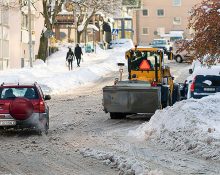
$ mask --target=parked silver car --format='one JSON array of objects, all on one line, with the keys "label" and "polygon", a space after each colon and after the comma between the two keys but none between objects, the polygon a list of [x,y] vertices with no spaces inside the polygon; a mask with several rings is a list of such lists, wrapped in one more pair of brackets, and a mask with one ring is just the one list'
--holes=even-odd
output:
[{"label": "parked silver car", "polygon": [[185,50],[181,51],[178,50],[183,46],[184,41],[185,42],[191,41],[189,40],[178,40],[174,42],[173,46],[173,50],[174,60],[175,58],[176,62],[181,63],[184,61],[189,61],[190,59],[191,57],[192,59],[192,52],[190,52],[190,53]]}]

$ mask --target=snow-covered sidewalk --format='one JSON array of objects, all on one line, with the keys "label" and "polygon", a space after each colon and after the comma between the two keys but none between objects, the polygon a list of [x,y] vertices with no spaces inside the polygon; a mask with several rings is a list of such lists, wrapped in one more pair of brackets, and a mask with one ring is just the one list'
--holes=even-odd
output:
[{"label": "snow-covered sidewalk", "polygon": [[76,67],[76,61],[73,62],[73,70],[69,72],[66,62],[66,54],[70,45],[64,45],[60,47],[58,52],[55,53],[49,57],[47,63],[40,60],[36,60],[33,68],[12,69],[0,72],[0,82],[11,83],[32,83],[37,82],[40,84],[44,91],[47,91],[52,94],[59,94],[69,92],[70,89],[73,89],[86,84],[95,82],[107,74],[113,71],[117,71],[118,69],[117,62],[126,62],[125,57],[125,51],[134,46],[131,40],[120,40],[121,45],[117,45],[114,49],[108,50],[103,50],[97,47],[97,53],[84,53],[83,58],[83,62],[81,63],[81,67]]}]

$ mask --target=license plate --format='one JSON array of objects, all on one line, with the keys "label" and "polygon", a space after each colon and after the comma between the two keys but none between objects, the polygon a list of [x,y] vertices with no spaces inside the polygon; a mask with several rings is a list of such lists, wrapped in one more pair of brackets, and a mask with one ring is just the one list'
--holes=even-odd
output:
[{"label": "license plate", "polygon": [[204,91],[213,92],[215,92],[215,88],[204,88]]},{"label": "license plate", "polygon": [[16,121],[14,120],[0,120],[0,126],[12,126],[16,125]]}]

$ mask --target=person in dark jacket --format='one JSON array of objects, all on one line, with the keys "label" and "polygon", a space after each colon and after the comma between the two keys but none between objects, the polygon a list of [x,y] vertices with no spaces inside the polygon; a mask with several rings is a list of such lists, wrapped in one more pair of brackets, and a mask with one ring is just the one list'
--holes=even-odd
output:
[{"label": "person in dark jacket", "polygon": [[69,70],[72,70],[72,65],[74,54],[72,50],[71,49],[70,47],[69,50],[67,53],[66,57],[66,61],[68,61],[68,66]]},{"label": "person in dark jacket", "polygon": [[83,55],[81,47],[78,45],[80,44],[76,44],[75,51],[74,52],[77,62],[77,66],[80,67],[81,57],[81,55]]}]

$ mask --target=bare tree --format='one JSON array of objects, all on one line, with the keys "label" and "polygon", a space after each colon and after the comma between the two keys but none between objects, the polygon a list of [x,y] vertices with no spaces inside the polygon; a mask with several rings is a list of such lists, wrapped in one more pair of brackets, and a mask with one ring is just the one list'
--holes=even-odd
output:
[{"label": "bare tree", "polygon": [[203,2],[193,7],[191,11],[191,16],[189,20],[189,26],[187,26],[195,31],[195,33],[192,41],[184,44],[184,48],[185,48],[189,51],[193,51],[194,55],[194,58],[198,58],[201,60],[199,61],[204,61],[208,63],[208,64],[212,64],[220,61],[219,55],[220,57],[220,22],[219,24],[220,18],[220,4],[219,0],[203,0]]},{"label": "bare tree", "polygon": [[[47,31],[52,32],[54,24],[56,20],[57,15],[58,15],[60,11],[61,13],[63,2],[64,4],[65,0],[41,0],[43,8],[42,15],[44,18],[44,25]],[[47,55],[48,43],[48,39],[46,35],[45,37],[45,31],[42,31],[41,37],[40,40],[40,44],[38,52],[38,58],[44,60],[45,62]]]},{"label": "bare tree", "polygon": [[[76,8],[75,10],[78,11],[77,16],[77,42],[80,42],[80,40],[82,33],[86,30],[89,23],[97,12],[101,12],[106,14],[107,15],[113,14],[114,13],[118,10],[119,10],[122,4],[122,1],[120,0],[80,0],[82,1],[76,0],[71,1],[75,4]],[[79,28],[80,25],[80,30]]]}]

